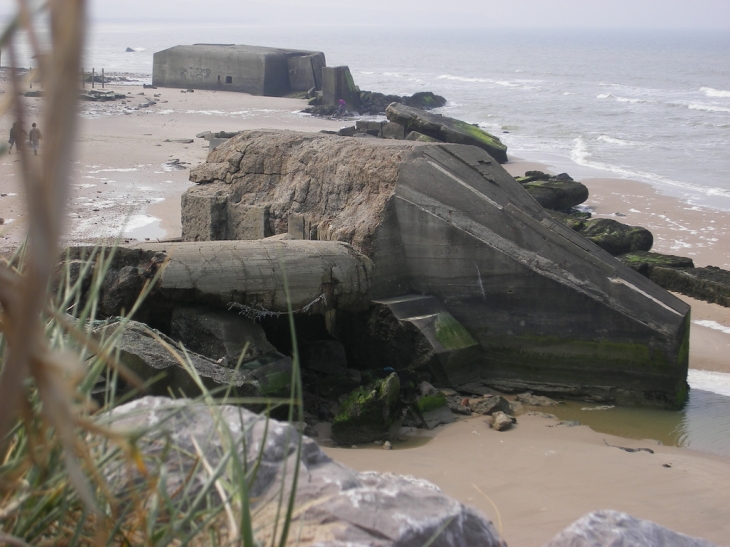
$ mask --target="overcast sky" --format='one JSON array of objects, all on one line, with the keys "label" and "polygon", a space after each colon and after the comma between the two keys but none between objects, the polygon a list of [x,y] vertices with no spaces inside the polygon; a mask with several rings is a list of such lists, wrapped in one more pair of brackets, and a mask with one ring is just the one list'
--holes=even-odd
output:
[{"label": "overcast sky", "polygon": [[[224,22],[234,24],[338,24],[380,24],[390,26],[432,25],[502,27],[573,27],[730,28],[730,0],[367,0],[309,0],[305,2],[290,0],[271,0],[256,2],[237,0],[90,0],[94,20],[115,21]],[[0,13],[7,17],[17,0],[0,0]]]}]

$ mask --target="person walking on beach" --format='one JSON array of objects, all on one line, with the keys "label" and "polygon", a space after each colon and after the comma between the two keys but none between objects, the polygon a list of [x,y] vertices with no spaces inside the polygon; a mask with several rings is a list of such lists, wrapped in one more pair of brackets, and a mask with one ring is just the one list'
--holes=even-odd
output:
[{"label": "person walking on beach", "polygon": [[344,116],[346,113],[346,103],[343,99],[339,99],[339,106],[336,115],[340,116]]},{"label": "person walking on beach", "polygon": [[25,132],[22,128],[19,121],[15,121],[10,129],[9,140],[10,147],[9,148],[9,154],[12,151],[13,145],[17,144],[16,146],[16,150],[20,148]]},{"label": "person walking on beach", "polygon": [[39,146],[39,142],[42,138],[42,135],[40,131],[37,127],[36,123],[33,123],[29,136],[30,141],[35,155],[37,155],[37,151]]}]

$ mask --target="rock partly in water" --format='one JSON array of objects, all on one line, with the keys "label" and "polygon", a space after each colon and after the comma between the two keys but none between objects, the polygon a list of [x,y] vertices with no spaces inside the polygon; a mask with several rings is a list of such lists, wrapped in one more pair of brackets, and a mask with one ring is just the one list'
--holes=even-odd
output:
[{"label": "rock partly in water", "polygon": [[406,135],[412,131],[417,131],[445,143],[463,144],[476,146],[486,151],[496,160],[500,163],[508,162],[507,153],[507,147],[496,137],[471,124],[453,118],[426,112],[403,105],[395,103],[388,106],[386,110],[386,115],[389,121],[405,126]]},{"label": "rock partly in water", "polygon": [[353,391],[341,405],[340,411],[333,421],[331,433],[333,441],[338,444],[347,445],[372,442],[377,440],[390,439],[392,435],[391,430],[401,416],[399,400],[400,382],[397,373],[392,373],[388,377],[369,386],[363,386]]},{"label": "rock partly in water", "polygon": [[530,406],[544,407],[551,406],[555,406],[559,404],[558,402],[550,398],[543,396],[537,396],[528,392],[517,395],[516,400],[520,403]]},{"label": "rock partly in water", "polygon": [[[109,420],[117,428],[144,432],[136,443],[151,474],[161,476],[158,487],[171,496],[183,490],[193,499],[210,479],[196,455],[200,446],[207,464],[215,470],[230,453],[241,460],[242,469],[259,469],[252,475],[249,492],[255,522],[264,524],[256,527],[256,540],[263,545],[272,544],[273,522],[276,517],[283,483],[285,500],[289,496],[293,471],[298,465],[300,479],[297,485],[290,540],[298,545],[318,545],[336,547],[406,547],[429,544],[433,547],[458,547],[469,545],[488,547],[506,547],[493,526],[481,513],[446,496],[432,483],[411,477],[370,472],[358,473],[332,460],[309,437],[302,438],[301,458],[297,462],[297,445],[301,437],[295,428],[232,406],[219,407],[220,422],[209,408],[202,404],[184,400],[146,397],[115,409]],[[115,495],[122,498],[134,486],[135,474],[123,467],[106,470],[105,475]],[[205,503],[216,505],[223,503],[213,488]],[[215,434],[221,427],[221,421],[230,434]]]},{"label": "rock partly in water", "polygon": [[611,510],[602,510],[587,514],[569,526],[552,539],[545,547],[600,547],[615,546],[648,547],[715,547],[711,542],[678,533],[652,522],[635,518],[625,513]]}]

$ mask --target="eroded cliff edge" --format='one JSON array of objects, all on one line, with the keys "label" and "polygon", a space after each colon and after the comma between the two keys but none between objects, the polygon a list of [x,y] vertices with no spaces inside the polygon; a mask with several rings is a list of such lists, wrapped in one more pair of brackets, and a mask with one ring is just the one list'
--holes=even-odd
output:
[{"label": "eroded cliff edge", "polygon": [[[689,307],[562,224],[555,222],[503,168],[484,151],[471,146],[394,141],[275,131],[244,131],[210,153],[207,162],[191,171],[191,181],[198,183],[181,198],[184,241],[237,240],[277,237],[347,242],[373,262],[369,296],[379,302],[410,293],[435,296],[478,344],[481,351],[469,353],[469,358],[439,364],[440,381],[454,385],[478,379],[506,391],[530,389],[543,393],[622,403],[677,407],[686,400],[689,326]],[[338,336],[345,342],[354,364],[380,358],[379,333],[368,328],[370,312],[342,312],[337,317]],[[432,328],[443,347],[450,345],[448,329]]]}]

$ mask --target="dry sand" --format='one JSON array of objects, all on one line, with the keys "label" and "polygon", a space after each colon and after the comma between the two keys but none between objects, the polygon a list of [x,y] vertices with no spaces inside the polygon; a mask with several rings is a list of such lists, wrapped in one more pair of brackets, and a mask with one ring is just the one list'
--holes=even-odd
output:
[{"label": "dry sand", "polygon": [[[730,545],[730,461],[682,449],[607,436],[583,426],[569,428],[544,417],[521,416],[517,428],[501,434],[488,429],[480,418],[465,419],[422,435],[435,437],[429,442],[410,441],[408,449],[325,449],[330,455],[355,469],[389,471],[425,477],[459,500],[479,508],[503,528],[505,539],[513,546],[539,546],[585,512],[601,508],[620,509],[688,534],[703,537],[720,545]],[[295,113],[305,105],[301,100],[267,98],[222,92],[183,93],[175,89],[142,90],[140,86],[114,88],[130,97],[126,103],[84,103],[69,215],[69,242],[89,241],[118,234],[127,217],[138,230],[127,230],[126,237],[149,238],[180,236],[179,197],[189,185],[185,168],[205,160],[208,142],[194,138],[199,132],[259,128],[277,128],[309,131],[336,130],[346,123],[312,118]],[[621,214],[620,221],[649,227],[656,236],[656,250],[691,256],[698,265],[712,264],[730,269],[728,215],[685,206],[682,202],[658,194],[651,187],[632,181],[595,179],[585,181],[591,192],[590,205],[598,216]],[[0,157],[0,194],[0,218],[7,219],[0,245],[14,245],[22,236],[22,207],[15,154]],[[693,324],[691,367],[729,372],[730,334]],[[693,320],[709,320],[730,327],[730,310],[682,297],[693,305]],[[526,162],[512,162],[505,167],[515,175],[530,169],[549,170],[548,166]],[[29,108],[30,121],[38,120],[43,99],[23,99]],[[651,446],[655,453],[630,453],[605,445],[636,447]],[[7,134],[12,121],[7,116],[0,120],[0,133]],[[152,98],[159,102],[154,106],[138,108]],[[184,139],[194,139],[193,143],[175,142]]]}]

